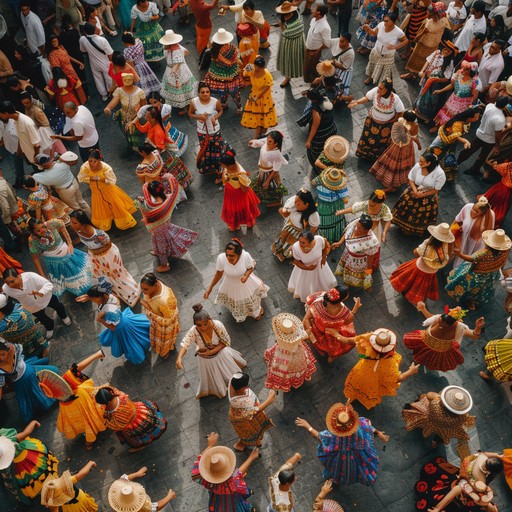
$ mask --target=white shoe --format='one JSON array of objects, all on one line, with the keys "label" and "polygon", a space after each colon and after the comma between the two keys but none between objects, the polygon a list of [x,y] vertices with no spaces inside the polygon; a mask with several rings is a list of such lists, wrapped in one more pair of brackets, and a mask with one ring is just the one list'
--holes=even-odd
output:
[{"label": "white shoe", "polygon": [[70,318],[68,316],[63,319],[62,320],[64,324],[64,325],[68,326],[72,323]]},{"label": "white shoe", "polygon": [[52,330],[47,330],[46,335],[46,339],[48,340],[52,338],[54,333],[54,331]]}]

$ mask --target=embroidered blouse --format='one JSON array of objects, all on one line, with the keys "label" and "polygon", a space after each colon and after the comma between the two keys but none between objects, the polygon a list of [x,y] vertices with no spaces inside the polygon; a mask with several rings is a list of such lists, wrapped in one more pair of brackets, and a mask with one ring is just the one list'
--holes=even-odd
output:
[{"label": "embroidered blouse", "polygon": [[196,343],[196,352],[201,350],[210,349],[222,343],[228,347],[230,344],[230,337],[224,325],[218,320],[213,320],[213,329],[211,341],[206,341],[195,325],[188,331],[181,343],[181,347],[189,349],[192,344]]},{"label": "embroidered blouse", "polygon": [[119,300],[113,295],[109,295],[107,302],[99,307],[97,311],[104,312],[103,320],[108,324],[116,326],[120,323],[122,315],[120,304]]},{"label": "embroidered blouse", "polygon": [[46,234],[42,237],[36,236],[32,234],[29,239],[29,249],[31,254],[43,254],[55,251],[61,247],[64,243],[64,242],[58,230],[65,228],[65,224],[59,219],[53,219],[43,223],[47,228]]}]

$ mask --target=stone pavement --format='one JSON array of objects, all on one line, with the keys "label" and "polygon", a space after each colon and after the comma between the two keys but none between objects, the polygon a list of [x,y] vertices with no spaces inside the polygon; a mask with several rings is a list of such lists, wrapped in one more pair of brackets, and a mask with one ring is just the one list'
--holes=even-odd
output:
[{"label": "stone pavement", "polygon": [[[211,397],[195,400],[198,371],[194,357],[190,354],[184,359],[184,370],[175,370],[175,352],[165,362],[152,354],[140,367],[109,355],[87,371],[98,385],[109,382],[130,394],[131,398],[156,400],[169,423],[168,430],[160,440],[139,453],[128,453],[111,432],[102,433],[91,452],[84,450],[84,439],[66,440],[55,429],[57,408],[41,418],[42,426],[33,434],[46,442],[61,461],[60,468],[75,472],[91,459],[98,464],[81,485],[98,500],[101,510],[108,510],[107,491],[113,480],[146,464],[149,474],[141,480],[152,499],[160,499],[170,487],[176,490],[178,497],[167,506],[166,511],[207,511],[207,492],[189,478],[196,455],[206,447],[206,435],[213,430],[220,434],[220,442],[231,447],[236,438],[228,419],[228,401]],[[433,451],[418,432],[405,432],[400,408],[423,392],[442,389],[448,383],[463,385],[473,394],[477,424],[471,432],[472,450],[500,451],[512,445],[511,407],[502,387],[497,382],[485,383],[477,375],[484,368],[481,350],[487,340],[498,338],[505,333],[504,292],[500,289],[492,303],[466,316],[471,328],[479,315],[486,316],[486,332],[479,341],[465,340],[463,350],[466,360],[456,371],[441,373],[423,371],[405,383],[396,398],[385,398],[382,404],[368,412],[356,403],[359,413],[371,419],[375,426],[392,437],[386,447],[377,439],[376,444],[382,465],[375,485],[369,489],[359,485],[337,488],[331,493],[348,511],[412,512],[414,508],[414,487],[421,465],[439,454],[458,464],[454,444]],[[272,315],[286,311],[303,316],[304,306],[286,290],[291,267],[275,260],[269,247],[282,225],[276,210],[263,210],[256,227],[240,238],[257,262],[256,272],[270,287],[263,319],[257,323],[251,319],[237,325],[227,311],[201,298],[214,273],[216,257],[231,236],[219,217],[223,192],[210,178],[196,175],[187,202],[180,204],[172,221],[200,232],[199,241],[182,260],[172,261],[171,272],[160,277],[173,288],[179,300],[181,336],[191,327],[192,305],[203,301],[208,311],[226,324],[234,345],[247,359],[252,388],[262,398],[266,398],[264,352],[270,342]],[[354,351],[330,364],[320,357],[313,379],[298,390],[286,394],[280,393],[268,412],[277,426],[265,436],[261,458],[251,467],[247,480],[254,493],[252,502],[260,512],[268,505],[267,477],[297,450],[304,456],[296,471],[298,476],[294,489],[297,512],[309,512],[322,483],[322,468],[315,456],[316,444],[308,433],[294,425],[296,415],[308,419],[315,428],[323,430],[326,411],[336,401],[345,400],[342,391],[345,378],[358,357]],[[364,303],[355,321],[358,333],[385,326],[402,335],[421,326],[422,316],[389,286],[389,276],[395,267],[412,257],[412,250],[420,240],[403,236],[393,226],[383,247],[380,267],[372,293],[354,292]],[[306,183],[309,167],[304,146],[307,131],[295,125],[306,101],[299,94],[306,88],[301,79],[293,80],[292,88],[280,89],[281,76],[274,70],[279,32],[273,28],[270,35],[271,49],[262,51],[277,82],[273,89],[279,117],[279,129],[286,135],[283,149],[290,161],[281,174],[290,194]],[[58,322],[50,354],[51,362],[63,370],[98,348],[98,327],[91,304],[79,304],[66,297],[73,324],[67,328]],[[102,114],[102,102],[95,96],[88,106],[96,116],[104,157],[116,172],[120,186],[133,197],[141,192],[134,170],[139,158],[128,149],[116,126]],[[126,233],[113,229],[110,233],[131,273],[138,278],[155,267],[155,259],[148,253],[150,238],[144,227],[140,225]],[[462,206],[489,186],[462,173],[456,183],[446,185],[440,195],[439,221],[450,222]],[[220,120],[224,136],[235,147],[239,161],[247,170],[254,171],[259,154],[246,146],[253,133],[240,127],[233,103]],[[369,165],[350,156],[346,164],[351,202],[367,197],[378,184],[368,172]],[[350,141],[353,155],[368,108],[360,107],[351,112],[337,106],[336,116],[339,132]],[[162,24],[184,34],[184,44],[191,52],[187,62],[199,77],[192,26],[184,28],[177,25],[177,18],[170,17]],[[193,171],[196,146],[195,122],[175,115],[172,122],[191,137],[184,161]],[[1,404],[0,425],[22,427],[12,394]],[[512,511],[512,494],[500,475],[493,484],[500,511]],[[367,58],[357,54],[351,93],[358,99],[367,89],[362,83]],[[409,108],[419,89],[415,84],[403,82],[396,75],[396,90]],[[443,288],[447,271],[440,272],[441,301],[427,306],[438,313],[449,302]],[[4,490],[0,489],[0,511],[11,512],[18,508]],[[214,27],[227,26],[234,32],[233,16],[214,17]],[[267,20],[273,22],[273,2],[259,0]],[[403,356],[402,371],[412,362],[410,352],[399,342],[399,351]],[[340,255],[339,249],[327,261],[333,269]],[[13,178],[4,151],[4,175]],[[423,147],[431,137],[422,125]],[[32,270],[27,253],[22,255],[21,260]],[[391,206],[399,195],[393,193],[386,202]],[[334,36],[337,32],[334,18],[329,16]],[[163,64],[157,71],[160,77],[164,70]],[[121,48],[118,37],[114,47]],[[236,455],[240,464],[244,456]],[[404,62],[397,60],[400,70]]]}]

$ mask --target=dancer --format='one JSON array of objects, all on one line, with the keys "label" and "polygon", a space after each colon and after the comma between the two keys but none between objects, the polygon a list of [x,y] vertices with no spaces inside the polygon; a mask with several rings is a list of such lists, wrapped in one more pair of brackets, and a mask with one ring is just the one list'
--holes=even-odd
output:
[{"label": "dancer", "polygon": [[164,36],[164,31],[158,22],[160,18],[159,10],[156,4],[147,0],[137,0],[131,9],[131,21],[130,32],[133,33],[138,19],[137,34],[143,43],[144,47],[146,62],[152,62],[159,61],[164,59],[163,50],[159,41],[162,36]]},{"label": "dancer", "polygon": [[269,479],[269,492],[271,501],[266,512],[293,512],[294,508],[294,497],[291,489],[296,480],[296,476],[294,471],[294,467],[302,458],[301,454],[296,452],[293,456],[284,463]]}]

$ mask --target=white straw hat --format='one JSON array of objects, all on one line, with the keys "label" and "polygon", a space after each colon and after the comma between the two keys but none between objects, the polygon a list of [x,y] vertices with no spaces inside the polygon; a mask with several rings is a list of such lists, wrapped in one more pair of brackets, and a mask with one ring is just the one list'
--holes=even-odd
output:
[{"label": "white straw hat", "polygon": [[15,443],[8,438],[4,436],[0,436],[0,470],[4,470],[10,466],[15,456]]},{"label": "white straw hat", "polygon": [[223,28],[219,28],[217,32],[213,35],[212,40],[212,42],[218,44],[222,45],[230,43],[234,38],[233,34],[227,31]]},{"label": "white straw hat", "polygon": [[165,35],[160,38],[159,43],[163,45],[171,45],[176,44],[183,40],[183,36],[174,32],[174,31],[170,29],[171,30],[166,30]]}]

